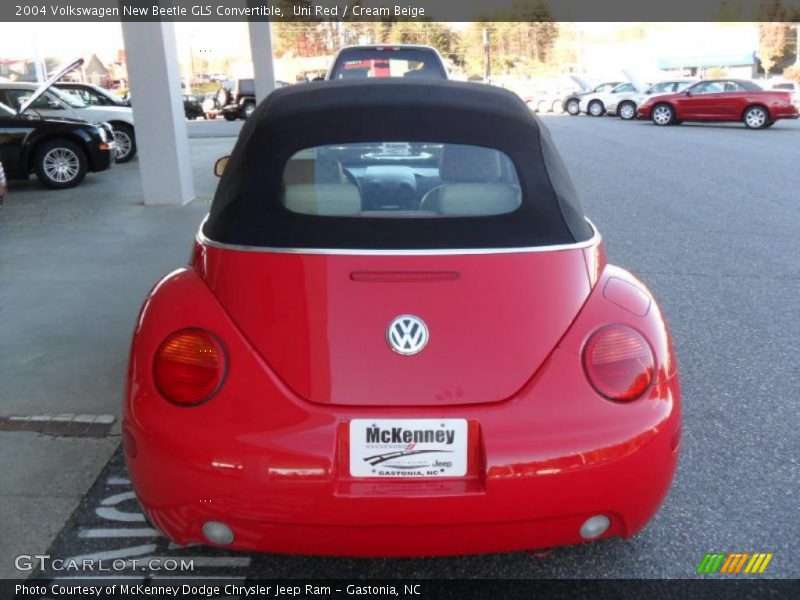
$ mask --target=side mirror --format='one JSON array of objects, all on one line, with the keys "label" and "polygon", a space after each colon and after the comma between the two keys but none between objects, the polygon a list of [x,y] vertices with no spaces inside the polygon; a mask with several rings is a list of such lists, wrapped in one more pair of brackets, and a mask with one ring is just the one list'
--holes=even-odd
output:
[{"label": "side mirror", "polygon": [[687,96],[692,96],[692,92],[689,90],[687,90],[683,93]]},{"label": "side mirror", "polygon": [[214,175],[221,178],[227,166],[230,157],[231,156],[227,155],[220,158],[215,162],[214,169]]}]

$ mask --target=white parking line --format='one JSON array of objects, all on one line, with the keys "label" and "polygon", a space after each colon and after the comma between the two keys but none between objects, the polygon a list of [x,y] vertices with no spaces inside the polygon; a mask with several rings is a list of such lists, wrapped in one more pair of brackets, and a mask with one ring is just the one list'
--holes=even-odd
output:
[{"label": "white parking line", "polygon": [[115,538],[138,537],[162,537],[159,532],[151,528],[96,528],[92,529],[81,529],[77,537],[84,538]]}]

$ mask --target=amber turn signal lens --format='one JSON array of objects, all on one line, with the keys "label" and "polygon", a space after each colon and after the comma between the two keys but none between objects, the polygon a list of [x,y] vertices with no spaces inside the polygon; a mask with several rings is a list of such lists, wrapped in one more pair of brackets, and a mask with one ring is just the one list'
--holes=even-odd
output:
[{"label": "amber turn signal lens", "polygon": [[224,351],[218,340],[211,334],[199,329],[183,329],[173,333],[162,342],[155,356],[153,369],[154,383],[159,392],[170,402],[180,405],[193,405],[206,401],[216,393],[222,384],[226,368]]},{"label": "amber turn signal lens", "polygon": [[583,361],[587,377],[598,393],[611,400],[622,402],[629,402],[641,396],[651,384],[655,371],[655,360],[652,350],[644,337],[632,328],[622,325],[609,325],[597,330],[590,338],[583,351]]}]

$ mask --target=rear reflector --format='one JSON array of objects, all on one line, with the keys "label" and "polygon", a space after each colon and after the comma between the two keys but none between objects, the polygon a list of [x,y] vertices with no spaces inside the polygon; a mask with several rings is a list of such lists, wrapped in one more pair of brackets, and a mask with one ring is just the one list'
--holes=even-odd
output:
[{"label": "rear reflector", "polygon": [[653,378],[655,370],[655,360],[651,349],[644,337],[632,328],[622,325],[610,325],[600,329],[593,334],[584,348],[583,357],[584,367],[589,381],[600,394],[611,400],[626,402],[634,400],[642,395],[649,386]]},{"label": "rear reflector", "polygon": [[184,329],[175,332],[166,338],[159,348],[154,358],[153,375],[156,388],[169,401],[179,405],[192,405],[206,401],[218,391],[225,373],[225,356],[221,345],[212,334],[199,329]]}]

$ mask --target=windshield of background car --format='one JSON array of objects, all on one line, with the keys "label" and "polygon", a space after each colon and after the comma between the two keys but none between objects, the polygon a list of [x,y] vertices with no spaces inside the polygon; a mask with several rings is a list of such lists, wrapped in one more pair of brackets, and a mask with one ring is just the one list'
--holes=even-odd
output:
[{"label": "windshield of background car", "polygon": [[61,90],[54,87],[51,87],[48,91],[48,93],[53,95],[66,104],[74,108],[86,108],[87,104],[80,98],[80,96],[70,91]]},{"label": "windshield of background car", "polygon": [[396,77],[432,79],[445,79],[446,75],[436,54],[427,50],[407,48],[355,49],[340,52],[331,74],[331,79],[358,79]]},{"label": "windshield of background car", "polygon": [[324,216],[418,218],[473,217],[505,214],[517,209],[522,201],[517,173],[511,160],[499,150],[477,146],[428,142],[375,142],[321,146],[301,151],[293,155],[284,168],[282,204],[290,211],[302,214]]},{"label": "windshield of background car", "polygon": [[624,93],[637,91],[636,90],[635,86],[631,83],[624,83],[615,87],[612,91],[614,93]]},{"label": "windshield of background car", "polygon": [[619,83],[615,82],[611,82],[613,83],[607,83],[599,85],[594,89],[594,92],[607,92],[612,90]]}]

